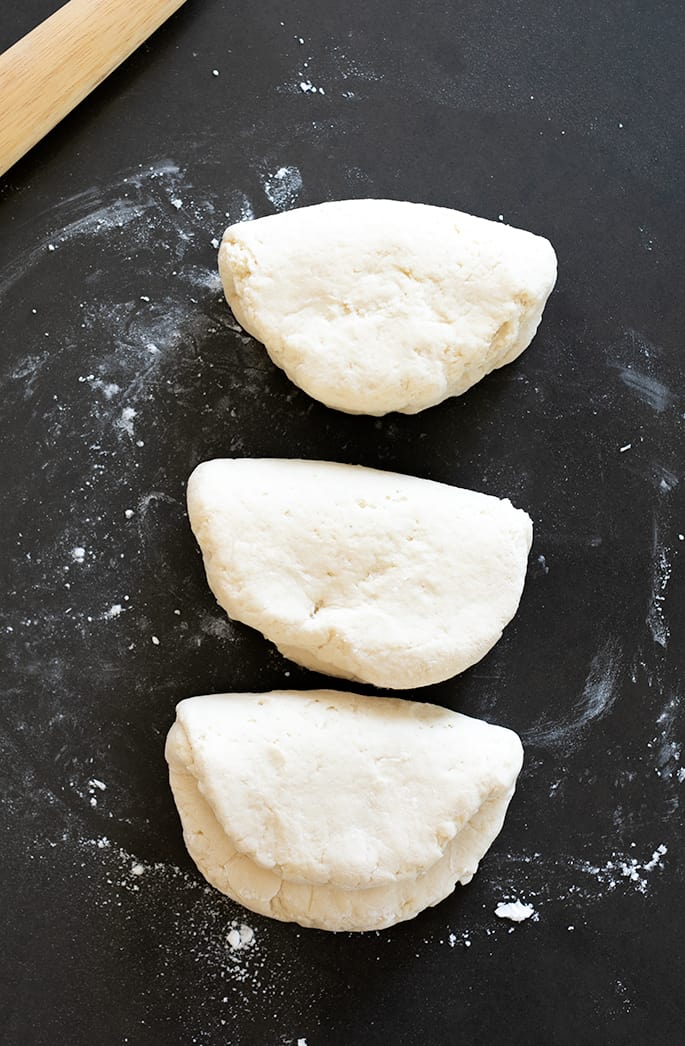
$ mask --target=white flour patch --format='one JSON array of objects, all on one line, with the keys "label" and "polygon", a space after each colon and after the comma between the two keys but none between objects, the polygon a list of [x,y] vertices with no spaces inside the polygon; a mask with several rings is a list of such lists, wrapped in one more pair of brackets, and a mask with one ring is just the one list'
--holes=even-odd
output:
[{"label": "white flour patch", "polygon": [[195,288],[208,290],[217,295],[223,296],[223,288],[219,274],[216,269],[205,269],[197,267],[192,267],[183,272],[183,277]]},{"label": "white flour patch", "polygon": [[665,411],[674,401],[673,393],[667,386],[653,376],[629,366],[618,368],[619,377],[623,384],[628,388],[644,403],[659,413]]},{"label": "white flour patch", "polygon": [[134,435],[134,429],[133,422],[138,413],[133,407],[124,407],[116,423],[117,427],[131,437]]},{"label": "white flour patch", "polygon": [[494,914],[501,919],[506,919],[518,923],[537,916],[535,909],[531,904],[525,903],[519,900],[512,901],[500,901],[494,911]]},{"label": "white flour patch", "polygon": [[255,944],[255,931],[244,922],[239,925],[233,925],[229,931],[227,938],[227,942],[233,951],[240,950],[251,947]]},{"label": "white flour patch", "polygon": [[266,177],[264,181],[264,193],[278,212],[290,209],[295,205],[303,187],[302,175],[296,166],[282,166],[274,173]]},{"label": "white flour patch", "polygon": [[683,754],[683,738],[680,730],[679,717],[681,699],[677,694],[669,698],[657,718],[658,733],[648,742],[648,747],[653,754],[655,763],[655,771],[657,776],[665,780],[675,778],[678,782],[682,781],[681,770],[678,766]]},{"label": "white flour patch", "polygon": [[668,494],[679,484],[679,477],[670,469],[657,462],[653,462],[651,468],[652,478],[660,494]]},{"label": "white flour patch", "polygon": [[325,89],[320,86],[316,86],[309,80],[301,80],[299,83],[299,87],[302,92],[306,94],[307,93],[325,95]]},{"label": "white flour patch", "polygon": [[670,633],[664,607],[667,586],[671,576],[671,565],[667,548],[661,541],[658,524],[655,519],[653,531],[653,564],[652,583],[649,606],[645,620],[653,640],[659,645],[665,649],[669,643]]},{"label": "white flour patch", "polygon": [[121,391],[120,386],[114,382],[108,382],[106,383],[94,377],[94,375],[89,375],[86,379],[92,389],[100,391],[106,400],[110,400]]},{"label": "white flour patch", "polygon": [[612,638],[606,641],[593,658],[580,699],[566,717],[552,724],[544,724],[534,727],[524,735],[527,743],[544,747],[551,747],[565,743],[570,739],[578,735],[592,722],[606,715],[611,709],[618,694],[618,680],[622,665],[621,653],[617,640]]}]

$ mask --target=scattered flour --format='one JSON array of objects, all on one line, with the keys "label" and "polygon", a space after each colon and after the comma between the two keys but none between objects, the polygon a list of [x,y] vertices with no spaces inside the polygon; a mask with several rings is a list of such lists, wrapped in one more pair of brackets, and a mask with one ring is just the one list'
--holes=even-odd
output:
[{"label": "scattered flour", "polygon": [[650,859],[641,863],[636,857],[614,854],[610,859],[600,866],[585,862],[580,865],[580,870],[593,877],[609,891],[614,891],[623,883],[627,882],[634,886],[637,892],[643,894],[647,894],[649,885],[647,876],[658,868],[663,868],[663,858],[669,850],[664,844],[660,844],[653,852]]},{"label": "scattered flour", "polygon": [[606,715],[611,709],[618,695],[618,681],[622,666],[622,658],[620,648],[616,639],[610,637],[603,644],[592,659],[581,696],[569,714],[563,715],[550,724],[546,723],[532,727],[524,736],[526,743],[547,747],[566,746],[572,738],[578,735],[592,722]]},{"label": "scattered flour", "polygon": [[128,406],[123,408],[120,416],[117,422],[117,427],[127,434],[132,437],[134,433],[133,420],[137,415],[137,411],[132,407]]},{"label": "scattered flour", "polygon": [[670,632],[663,605],[666,597],[666,591],[672,570],[667,548],[660,540],[659,529],[655,520],[654,528],[653,549],[653,568],[651,598],[646,618],[646,622],[654,642],[663,648],[667,647],[670,636]]},{"label": "scattered flour", "polygon": [[324,95],[326,90],[320,86],[316,86],[309,80],[302,80],[299,84],[300,90],[304,93],[308,93]]},{"label": "scattered flour", "polygon": [[264,192],[277,211],[283,211],[292,208],[297,201],[303,186],[302,176],[298,168],[294,166],[282,166],[272,174],[267,176],[264,181]]}]

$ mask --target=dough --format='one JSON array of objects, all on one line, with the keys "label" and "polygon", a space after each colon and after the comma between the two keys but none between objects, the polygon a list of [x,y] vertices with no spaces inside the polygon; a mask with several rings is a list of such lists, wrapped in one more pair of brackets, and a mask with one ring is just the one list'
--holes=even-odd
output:
[{"label": "dough", "polygon": [[272,360],[307,394],[340,411],[378,415],[393,411],[411,414],[464,392],[489,372],[515,359],[532,341],[556,278],[556,256],[548,240],[525,231],[445,208],[387,200],[352,200],[318,205],[231,226],[225,231],[219,252],[219,268],[228,302],[238,322],[265,346]]},{"label": "dough", "polygon": [[388,688],[404,689],[436,683],[464,670],[482,658],[498,639],[519,606],[533,532],[530,518],[505,500],[421,479],[344,464],[271,459],[223,459],[199,464],[187,484],[190,522],[203,553],[208,582],[220,605],[234,618],[260,630],[287,657],[312,670]]},{"label": "dough", "polygon": [[279,919],[330,930],[367,930],[383,928],[413,916],[451,894],[457,882],[467,884],[501,828],[522,762],[522,743],[514,732],[434,706],[391,698],[377,698],[325,691],[200,696],[180,702],[166,745],[171,784],[190,855],[210,884],[251,910]]}]

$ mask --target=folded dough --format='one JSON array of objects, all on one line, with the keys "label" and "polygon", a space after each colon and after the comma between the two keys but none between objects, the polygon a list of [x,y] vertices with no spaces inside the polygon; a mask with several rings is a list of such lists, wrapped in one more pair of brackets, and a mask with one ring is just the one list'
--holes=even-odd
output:
[{"label": "folded dough", "polygon": [[428,704],[325,690],[201,696],[182,701],[165,745],[171,784],[189,853],[210,884],[253,911],[304,926],[339,931],[380,929],[409,918],[451,894],[457,882],[467,884],[502,826],[522,763],[522,745],[514,732]]},{"label": "folded dough", "polygon": [[303,390],[329,406],[346,412],[381,415],[393,410],[411,414],[465,391],[489,372],[515,359],[531,342],[556,279],[556,255],[548,240],[528,232],[445,208],[395,201],[366,199],[326,203],[231,226],[226,230],[219,251],[219,268],[227,299],[238,322],[264,344],[272,360]]},{"label": "folded dough", "polygon": [[529,516],[506,500],[417,478],[343,464],[272,459],[222,459],[198,465],[188,483],[188,509],[192,527],[202,551],[209,584],[219,603],[232,617],[260,630],[285,656],[310,669],[387,688],[406,689],[438,682],[462,671],[482,658],[498,639],[516,611],[523,587],[533,528]]}]

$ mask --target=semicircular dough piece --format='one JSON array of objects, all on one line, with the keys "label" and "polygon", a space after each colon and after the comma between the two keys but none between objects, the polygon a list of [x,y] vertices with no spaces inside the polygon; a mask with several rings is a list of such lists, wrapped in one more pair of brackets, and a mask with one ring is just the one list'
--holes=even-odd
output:
[{"label": "semicircular dough piece", "polygon": [[302,389],[328,406],[345,412],[379,415],[394,411],[412,414],[464,392],[491,371],[515,359],[531,342],[556,279],[556,255],[548,240],[516,228],[446,208],[397,201],[364,199],[327,203],[233,225],[225,231],[219,251],[219,269],[228,303],[241,326],[264,344],[272,360]]},{"label": "semicircular dough piece", "polygon": [[208,582],[218,601],[231,617],[260,630],[286,657],[314,671],[394,689],[407,689],[439,682],[465,670],[489,652],[516,611],[522,592],[533,529],[529,516],[506,500],[413,477],[337,463],[270,459],[220,459],[199,464],[188,482],[188,508],[191,525],[203,554]]},{"label": "semicircular dough piece", "polygon": [[502,826],[522,762],[522,745],[514,732],[431,705],[324,690],[200,696],[180,702],[165,748],[172,788],[190,855],[210,884],[249,909],[278,919],[330,930],[367,930],[385,928],[443,900],[458,883],[467,884]]}]

